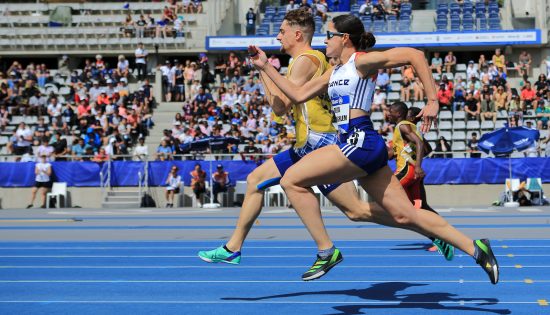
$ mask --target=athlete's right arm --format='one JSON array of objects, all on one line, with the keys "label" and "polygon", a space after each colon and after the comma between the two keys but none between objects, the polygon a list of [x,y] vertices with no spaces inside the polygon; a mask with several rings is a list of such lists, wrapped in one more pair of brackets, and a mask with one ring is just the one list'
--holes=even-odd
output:
[{"label": "athlete's right arm", "polygon": [[[267,62],[267,57],[263,51],[256,47],[259,56],[251,59],[252,61],[259,70],[267,75],[272,81],[288,98],[293,104],[297,104],[302,103],[316,96],[321,95],[326,92],[331,73],[331,71],[327,71],[321,76],[311,80],[301,80],[304,84],[297,84],[294,82],[281,76],[273,66]],[[311,66],[304,62],[305,63],[294,64],[292,72],[295,73],[301,74],[305,71],[311,71]],[[312,64],[314,63],[307,58],[299,58],[307,61]]]},{"label": "athlete's right arm", "polygon": [[[294,104],[285,94],[273,81],[265,72],[259,72],[266,91],[266,97],[268,89],[271,96],[271,100],[268,95],[269,104],[271,104],[273,110],[276,115],[281,116],[287,112],[291,107]],[[304,56],[302,56],[297,58],[294,62],[292,70],[288,79],[289,80],[298,86],[302,86],[314,76],[319,66],[315,64],[312,60]],[[278,77],[282,77],[279,73]]]}]

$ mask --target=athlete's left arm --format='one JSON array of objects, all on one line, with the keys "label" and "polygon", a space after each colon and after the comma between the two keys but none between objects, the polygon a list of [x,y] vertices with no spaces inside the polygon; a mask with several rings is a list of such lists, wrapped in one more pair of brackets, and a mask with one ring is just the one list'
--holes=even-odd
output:
[{"label": "athlete's left arm", "polygon": [[378,69],[385,68],[393,68],[408,65],[412,65],[423,85],[428,99],[428,103],[422,110],[419,115],[423,117],[424,121],[421,130],[423,132],[428,132],[434,120],[437,116],[439,108],[435,83],[433,78],[427,61],[425,58],[424,53],[416,49],[402,47],[404,48],[395,48],[382,52],[371,52],[359,55],[355,62],[357,70],[364,78],[376,74]]},{"label": "athlete's left arm", "polygon": [[405,140],[408,142],[414,142],[416,146],[416,156],[415,175],[415,179],[419,179],[424,178],[425,174],[421,166],[423,161],[424,153],[424,143],[422,139],[413,131],[410,125],[400,125],[400,131],[403,138]]}]

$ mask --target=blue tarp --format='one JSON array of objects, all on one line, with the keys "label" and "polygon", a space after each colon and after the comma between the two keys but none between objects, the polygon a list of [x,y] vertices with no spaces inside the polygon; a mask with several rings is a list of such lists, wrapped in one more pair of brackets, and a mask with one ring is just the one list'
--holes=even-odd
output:
[{"label": "blue tarp", "polygon": [[[423,165],[426,175],[425,184],[502,184],[509,175],[507,158],[454,158],[452,159],[426,159]],[[215,171],[217,164],[222,164],[230,174],[230,179],[233,184],[238,180],[246,180],[247,175],[258,166],[253,162],[233,161],[173,161],[165,162],[155,161],[149,163],[149,186],[163,186],[172,165],[178,165],[182,177],[186,185],[190,185],[190,174],[196,163],[200,163],[210,177],[210,163],[212,163],[212,170]],[[68,186],[83,187],[94,187],[100,186],[100,171],[107,172],[107,163],[83,162],[53,162],[52,165],[56,181],[67,182]],[[0,187],[29,187],[34,185],[34,162],[1,162],[0,167]],[[512,160],[513,177],[523,179],[530,177],[540,177],[544,183],[550,183],[550,158],[521,158]],[[138,173],[144,169],[142,162],[124,161],[114,161],[111,165],[112,174],[111,179],[111,186],[138,186]],[[390,161],[390,167],[395,168],[395,161]]]}]

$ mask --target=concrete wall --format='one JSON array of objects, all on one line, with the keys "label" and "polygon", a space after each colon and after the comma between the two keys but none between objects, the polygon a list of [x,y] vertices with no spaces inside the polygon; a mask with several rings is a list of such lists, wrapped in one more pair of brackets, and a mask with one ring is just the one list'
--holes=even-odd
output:
[{"label": "concrete wall", "polygon": [[[490,205],[493,201],[498,200],[500,195],[504,189],[504,185],[426,185],[429,204],[435,207],[450,207]],[[101,208],[102,197],[100,188],[92,188],[68,187],[68,206],[73,207],[77,206],[85,208]],[[0,193],[1,207],[4,209],[10,209],[25,208],[29,202],[31,192],[31,188],[0,188]],[[148,190],[159,208],[164,207],[166,202],[164,197],[165,187],[154,187]],[[184,195],[180,195],[179,206],[191,206],[192,199],[189,197],[193,194],[189,187],[185,187]],[[550,192],[550,184],[544,184],[543,187],[546,192]],[[35,206],[40,206],[40,198],[35,199]],[[232,196],[230,197],[229,204],[233,204]],[[242,200],[241,196],[238,200]]]}]

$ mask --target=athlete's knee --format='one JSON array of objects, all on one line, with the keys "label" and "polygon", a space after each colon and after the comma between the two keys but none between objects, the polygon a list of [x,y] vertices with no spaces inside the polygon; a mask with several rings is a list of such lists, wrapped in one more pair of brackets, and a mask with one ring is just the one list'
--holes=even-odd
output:
[{"label": "athlete's knee", "polygon": [[414,221],[414,219],[410,213],[404,212],[400,212],[392,215],[392,216],[396,223],[397,223],[400,225],[411,225]]},{"label": "athlete's knee", "polygon": [[262,175],[256,172],[251,172],[247,177],[247,185],[248,189],[249,189],[257,190],[257,186],[262,180]]},{"label": "athlete's knee", "polygon": [[357,222],[368,222],[372,221],[372,212],[368,204],[363,202],[360,202],[355,206],[351,209],[346,209],[345,215],[352,221]]}]

